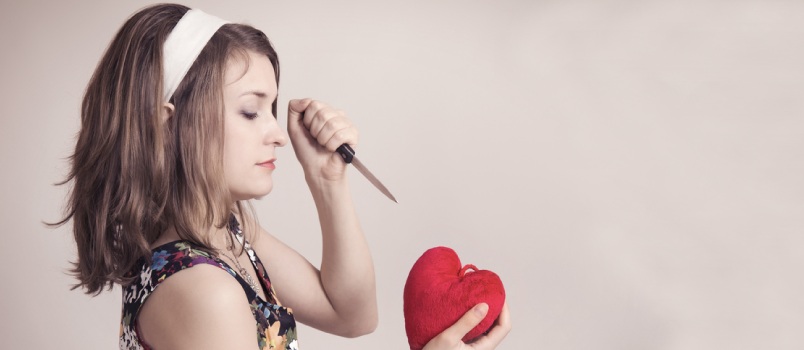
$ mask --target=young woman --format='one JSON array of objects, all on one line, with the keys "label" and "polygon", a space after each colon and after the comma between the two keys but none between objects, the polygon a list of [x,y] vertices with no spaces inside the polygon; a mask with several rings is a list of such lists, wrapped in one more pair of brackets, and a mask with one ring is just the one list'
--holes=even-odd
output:
[{"label": "young woman", "polygon": [[[378,323],[373,262],[351,200],[343,161],[335,151],[341,144],[356,145],[359,133],[343,112],[310,98],[289,101],[287,134],[277,124],[278,58],[265,34],[250,26],[230,23],[181,5],[163,4],[145,8],[128,19],[108,47],[88,85],[82,105],[82,123],[68,180],[73,182],[65,223],[72,218],[79,257],[73,271],[88,293],[96,294],[116,283],[124,287],[120,349],[297,349],[296,320],[337,336],[354,337],[372,332]],[[291,141],[317,207],[324,247],[320,269],[259,226],[246,201],[267,195],[271,190],[277,150]],[[458,349],[465,346],[459,339],[482,319],[488,307],[481,303],[429,344],[426,349]],[[468,347],[492,350],[510,330],[507,307],[491,332]]]}]

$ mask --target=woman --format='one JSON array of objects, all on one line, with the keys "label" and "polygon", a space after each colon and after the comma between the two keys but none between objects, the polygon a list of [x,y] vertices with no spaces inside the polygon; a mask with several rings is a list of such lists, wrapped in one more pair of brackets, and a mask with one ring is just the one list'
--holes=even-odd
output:
[{"label": "woman", "polygon": [[[264,33],[249,26],[229,23],[181,5],[165,4],[148,7],[134,14],[115,36],[90,81],[82,103],[82,123],[68,181],[74,181],[65,222],[72,219],[79,255],[73,271],[88,293],[96,294],[116,283],[124,286],[120,344],[122,349],[296,349],[296,320],[339,336],[354,337],[372,332],[378,323],[373,263],[349,194],[344,163],[334,149],[343,144],[356,145],[359,134],[344,113],[311,98],[289,101],[287,134],[276,124],[279,67],[276,53]],[[246,210],[248,200],[270,193],[277,148],[285,145],[290,139],[318,210],[324,246],[320,270],[258,225],[252,211]],[[459,339],[483,318],[487,306],[481,304],[428,344],[427,349],[457,349],[465,346]],[[510,330],[507,307],[490,333],[471,344],[472,348],[493,349]]]}]

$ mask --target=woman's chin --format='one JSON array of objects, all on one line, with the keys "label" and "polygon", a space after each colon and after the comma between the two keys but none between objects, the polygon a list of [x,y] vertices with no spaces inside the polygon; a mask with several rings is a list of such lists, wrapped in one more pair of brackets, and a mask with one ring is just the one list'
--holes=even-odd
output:
[{"label": "woman's chin", "polygon": [[245,191],[237,193],[232,194],[233,199],[237,201],[242,201],[254,199],[260,200],[261,199],[270,193],[272,189],[272,185],[269,185],[258,188],[250,189],[250,191]]},{"label": "woman's chin", "polygon": [[253,197],[252,195],[252,199],[255,199],[259,200],[271,193],[272,188],[268,188],[267,190],[256,193]]}]

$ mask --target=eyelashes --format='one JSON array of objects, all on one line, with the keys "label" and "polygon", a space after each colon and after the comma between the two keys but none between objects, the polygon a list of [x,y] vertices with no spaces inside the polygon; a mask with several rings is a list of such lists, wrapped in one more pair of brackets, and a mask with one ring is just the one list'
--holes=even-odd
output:
[{"label": "eyelashes", "polygon": [[[245,118],[249,120],[253,120],[260,116],[261,115],[257,112],[251,112],[241,111],[240,114]],[[273,119],[278,119],[277,116],[273,115],[273,112],[272,115],[275,118]]]},{"label": "eyelashes", "polygon": [[245,111],[241,111],[241,115],[243,115],[246,119],[251,120],[252,120],[258,117],[260,115],[257,113],[250,113]]}]

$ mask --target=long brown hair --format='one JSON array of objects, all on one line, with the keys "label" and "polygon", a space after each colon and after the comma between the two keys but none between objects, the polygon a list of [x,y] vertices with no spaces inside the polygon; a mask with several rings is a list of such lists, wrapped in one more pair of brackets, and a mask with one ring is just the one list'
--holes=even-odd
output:
[{"label": "long brown hair", "polygon": [[[209,237],[205,234],[212,226],[223,227],[233,210],[242,214],[242,204],[237,202],[234,209],[223,174],[223,80],[227,61],[235,57],[247,59],[247,50],[266,55],[272,63],[279,82],[279,66],[276,53],[265,34],[249,25],[227,24],[221,27],[207,44],[178,87],[171,100],[175,107],[174,115],[164,123],[159,113],[163,109],[162,92],[162,47],[168,34],[189,8],[174,4],[161,4],[142,9],[127,20],[116,34],[99,63],[87,86],[81,109],[81,128],[71,160],[71,171],[63,184],[72,182],[64,219],[51,225],[58,226],[71,220],[79,255],[71,271],[79,281],[72,289],[83,287],[88,294],[97,294],[116,283],[125,285],[134,278],[128,274],[143,259],[150,259],[150,246],[168,227],[174,227],[180,237],[210,249]],[[275,100],[272,107],[275,116],[277,108]]]}]

